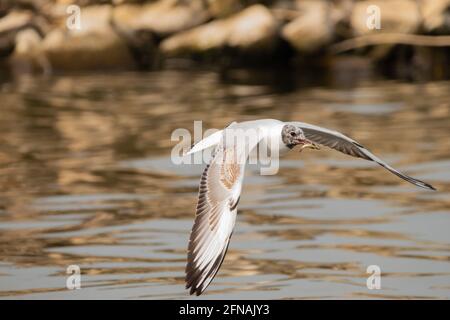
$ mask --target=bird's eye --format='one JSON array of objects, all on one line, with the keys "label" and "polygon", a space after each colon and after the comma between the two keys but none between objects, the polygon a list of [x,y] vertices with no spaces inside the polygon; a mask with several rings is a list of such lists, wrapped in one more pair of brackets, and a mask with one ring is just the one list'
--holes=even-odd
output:
[{"label": "bird's eye", "polygon": [[296,133],[292,131],[290,134],[293,138],[296,134]]}]

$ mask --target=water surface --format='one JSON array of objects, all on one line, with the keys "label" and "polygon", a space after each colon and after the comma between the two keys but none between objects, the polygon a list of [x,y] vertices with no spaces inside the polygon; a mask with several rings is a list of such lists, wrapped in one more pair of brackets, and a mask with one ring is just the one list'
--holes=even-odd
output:
[{"label": "water surface", "polygon": [[[434,185],[439,192],[430,192],[410,185],[369,162],[348,157],[329,150],[294,152],[283,158],[278,176],[260,176],[256,167],[249,167],[241,199],[236,227],[227,256],[216,278],[202,297],[206,299],[235,298],[239,299],[402,298],[450,299],[450,82],[415,84],[386,80],[365,80],[348,85],[328,80],[307,85],[266,72],[262,76],[240,69],[224,75],[210,71],[168,71],[159,72],[56,76],[47,78],[22,78],[0,84],[0,299],[178,299],[190,298],[184,288],[184,271],[187,242],[193,219],[201,166],[177,166],[170,162],[170,150],[176,143],[169,138],[175,128],[193,129],[193,120],[204,120],[204,129],[221,128],[231,122],[265,118],[303,121],[339,130],[351,136],[398,169]],[[66,268],[74,263],[82,269],[82,290],[66,290]],[[381,290],[367,290],[366,267],[377,264],[382,270]]]}]

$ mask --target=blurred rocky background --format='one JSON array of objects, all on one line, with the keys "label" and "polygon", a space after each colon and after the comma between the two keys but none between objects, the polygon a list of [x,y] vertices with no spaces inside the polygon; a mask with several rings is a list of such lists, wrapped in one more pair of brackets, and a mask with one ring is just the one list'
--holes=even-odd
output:
[{"label": "blurred rocky background", "polygon": [[[0,0],[0,74],[52,73],[79,70],[143,70],[164,68],[172,65],[211,64],[225,68],[231,65],[255,66],[284,65],[306,68],[317,66],[325,68],[374,67],[384,73],[410,78],[450,79],[450,0],[296,0],[263,1],[241,0],[165,0],[152,1],[134,0]],[[367,8],[375,4],[381,11],[381,29],[371,29],[366,25],[370,15]],[[73,4],[80,8],[78,16]]]}]

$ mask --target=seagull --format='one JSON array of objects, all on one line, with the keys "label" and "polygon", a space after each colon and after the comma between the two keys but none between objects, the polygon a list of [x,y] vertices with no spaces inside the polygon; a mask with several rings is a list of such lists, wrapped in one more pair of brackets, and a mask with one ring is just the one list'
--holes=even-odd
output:
[{"label": "seagull", "polygon": [[[201,175],[195,219],[189,240],[185,281],[191,295],[195,293],[197,296],[203,293],[215,276],[224,260],[232,233],[234,228],[244,175],[245,164],[251,151],[264,142],[273,154],[283,154],[297,146],[301,149],[320,149],[321,145],[351,156],[375,162],[397,176],[417,186],[431,190],[436,190],[432,185],[406,175],[395,169],[384,162],[359,143],[341,133],[317,126],[301,122],[285,122],[273,119],[262,119],[238,123],[234,122],[226,128],[207,137],[194,145],[187,154],[191,154],[214,147],[214,151],[209,162]],[[239,143],[232,139],[227,139],[226,133],[232,130],[255,130],[258,138],[245,142],[245,148],[239,147]]]}]

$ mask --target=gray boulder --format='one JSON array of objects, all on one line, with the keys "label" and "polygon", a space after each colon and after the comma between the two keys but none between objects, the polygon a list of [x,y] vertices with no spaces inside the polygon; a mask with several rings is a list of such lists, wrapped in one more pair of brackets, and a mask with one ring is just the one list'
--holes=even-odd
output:
[{"label": "gray boulder", "polygon": [[278,37],[277,33],[278,23],[270,11],[264,5],[253,5],[236,14],[223,19],[219,19],[183,32],[174,35],[164,40],[160,46],[161,52],[167,56],[175,56],[180,54],[193,53],[205,53],[214,50],[221,50],[225,48],[232,48],[240,52],[253,53],[265,53],[270,52],[275,48]]},{"label": "gray boulder", "polygon": [[104,68],[113,69],[125,69],[132,68],[135,64],[131,53],[125,40],[118,35],[112,27],[110,23],[113,9],[111,5],[102,5],[82,8],[81,15],[81,29],[70,29],[66,26],[65,21],[56,28],[49,32],[43,40],[40,49],[47,58],[54,69],[72,70],[89,69],[100,69]]}]

